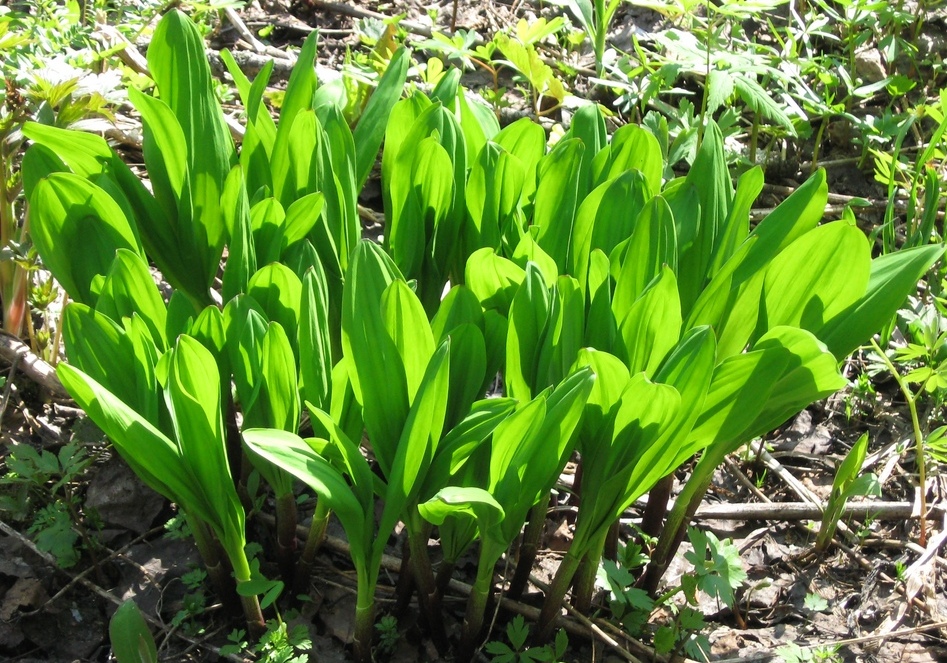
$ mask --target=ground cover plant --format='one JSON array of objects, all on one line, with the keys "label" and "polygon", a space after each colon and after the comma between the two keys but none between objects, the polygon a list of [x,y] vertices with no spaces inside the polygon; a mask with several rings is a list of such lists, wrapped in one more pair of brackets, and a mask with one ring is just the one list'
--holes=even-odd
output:
[{"label": "ground cover plant", "polygon": [[[719,601],[743,630],[752,593],[733,543],[691,526],[709,489],[738,450],[783,470],[765,445],[807,408],[849,386],[850,355],[868,342],[908,403],[922,505],[926,505],[926,445],[937,462],[940,379],[940,144],[945,124],[936,101],[904,117],[891,138],[895,156],[874,164],[888,195],[869,229],[855,217],[861,197],[829,220],[829,172],[818,167],[819,131],[804,179],[775,207],[755,215],[754,203],[768,185],[756,146],[763,132],[773,142],[798,137],[815,118],[790,100],[806,79],[727,58],[727,45],[756,62],[796,35],[798,15],[781,16],[780,5],[658,6],[673,22],[657,41],[666,85],[633,102],[621,73],[632,51],[646,69],[647,51],[636,39],[628,55],[605,52],[609,29],[625,7],[615,3],[568,3],[569,10],[495,34],[492,46],[431,36],[416,45],[447,56],[448,65],[414,80],[409,20],[376,30],[368,56],[347,56],[341,84],[325,84],[318,72],[319,35],[305,37],[278,93],[270,87],[276,60],[245,75],[237,51],[207,58],[204,24],[173,7],[156,13],[147,48],[147,80],[128,78],[127,97],[141,123],[141,170],[101,136],[21,113],[15,117],[22,194],[8,209],[28,209],[33,261],[66,295],[57,330],[65,350],[55,381],[102,431],[139,481],[173,504],[194,544],[216,600],[245,623],[228,638],[204,641],[222,656],[250,650],[268,661],[304,657],[314,635],[296,621],[325,579],[320,545],[344,551],[355,574],[347,655],[362,662],[393,655],[402,628],[437,657],[471,661],[490,639],[486,651],[505,661],[588,656],[564,634],[606,609],[612,620],[606,643],[627,655],[709,657],[705,600]],[[71,487],[91,466],[84,454],[39,452],[24,444],[7,455],[5,490],[50,503],[38,551],[55,541],[60,562],[97,557],[94,514]],[[876,492],[899,458],[891,454],[881,478],[863,472],[869,438],[863,435],[828,478],[820,535],[803,547],[825,551],[855,496]],[[556,72],[541,54],[557,35],[566,38],[573,21],[589,34],[594,70],[587,104],[565,93],[568,67]],[[123,606],[111,630],[118,657],[152,661],[157,653],[136,610]],[[560,558],[548,569],[544,531],[556,491],[571,515]],[[473,97],[450,58],[490,72],[489,107]],[[520,119],[504,119],[500,77],[512,73],[526,102]],[[849,7],[837,19],[851,69],[859,57],[851,33],[864,18]],[[239,121],[226,114],[214,69],[228,73],[243,108]],[[700,104],[667,106],[674,74]],[[494,629],[501,608],[530,616],[531,645],[521,622]],[[378,605],[383,570],[398,572],[393,601]],[[315,493],[308,527],[299,529],[301,490]],[[670,42],[692,40],[691,60],[675,62]],[[762,45],[746,34],[746,22],[767,18]],[[889,359],[880,344],[907,336],[912,344]],[[647,494],[636,531],[627,530],[627,513]],[[221,3],[214,6],[245,35],[244,19]],[[539,569],[548,575],[540,596],[525,595]],[[905,141],[932,131],[910,160]],[[615,107],[641,120],[614,126]],[[380,214],[364,207],[374,181]],[[386,557],[396,536],[403,542],[399,560]],[[676,556],[692,570],[667,576]],[[815,593],[804,608],[818,614],[824,600]],[[456,612],[457,579],[470,579]],[[924,393],[932,398],[922,421],[917,408]],[[790,93],[764,85],[770,72]],[[749,150],[732,147],[745,128]],[[903,312],[914,296],[925,311]],[[549,115],[569,120],[546,131]],[[371,240],[362,219],[378,222]],[[326,625],[324,602],[312,615]],[[929,543],[922,520],[917,543]],[[345,541],[328,535],[337,522]]]}]

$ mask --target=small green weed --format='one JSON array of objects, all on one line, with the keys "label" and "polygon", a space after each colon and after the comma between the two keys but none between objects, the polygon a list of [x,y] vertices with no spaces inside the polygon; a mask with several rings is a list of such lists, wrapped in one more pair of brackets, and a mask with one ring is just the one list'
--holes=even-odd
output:
[{"label": "small green weed", "polygon": [[556,663],[561,660],[568,646],[568,637],[563,630],[558,631],[553,645],[546,645],[539,647],[527,647],[526,642],[529,636],[529,630],[522,615],[516,615],[507,626],[506,632],[509,644],[497,641],[491,641],[485,645],[486,652],[492,655],[491,663]]}]

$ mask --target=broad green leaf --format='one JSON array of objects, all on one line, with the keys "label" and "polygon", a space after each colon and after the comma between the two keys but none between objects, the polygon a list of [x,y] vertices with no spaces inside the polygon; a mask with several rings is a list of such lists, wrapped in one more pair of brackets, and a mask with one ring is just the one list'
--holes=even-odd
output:
[{"label": "broad green leaf", "polygon": [[191,227],[193,214],[188,167],[188,145],[181,125],[171,108],[163,101],[147,95],[132,87],[129,91],[129,98],[142,116],[143,132],[143,150],[154,195],[168,217],[176,220],[179,231]]},{"label": "broad green leaf", "polygon": [[766,273],[764,288],[766,322],[770,328],[779,325],[798,326],[815,331],[821,329],[827,321],[856,301],[867,287],[870,269],[870,246],[861,230],[841,221],[820,226],[799,239],[773,260]]},{"label": "broad green leaf", "polygon": [[155,384],[149,385],[151,405],[142,400],[142,393],[136,383],[134,349],[123,328],[106,315],[78,302],[70,302],[63,311],[63,338],[66,354],[70,362],[120,398],[131,407],[142,412],[149,420],[154,421],[147,413],[157,413],[158,390]]},{"label": "broad green leaf", "polygon": [[585,336],[585,345],[607,352],[616,352],[616,344],[620,338],[618,331],[618,325],[611,307],[611,283],[609,259],[600,249],[594,249],[590,256],[588,278],[588,293],[589,305]]},{"label": "broad green leaf", "polygon": [[400,273],[392,261],[377,244],[362,240],[357,246],[349,265],[345,285],[342,318],[342,343],[344,355],[349,367],[348,374],[356,397],[363,407],[364,422],[380,465],[385,475],[389,474],[396,445],[407,417],[410,404],[407,379],[399,350],[387,331],[381,307],[382,296],[391,283],[400,279]]},{"label": "broad green leaf", "polygon": [[54,150],[40,143],[32,143],[27,149],[23,156],[21,167],[23,190],[26,199],[30,200],[37,183],[44,178],[53,173],[60,172],[69,172],[69,168]]},{"label": "broad green leaf", "polygon": [[171,109],[183,131],[187,151],[192,217],[179,228],[181,240],[199,252],[202,281],[209,287],[223,247],[224,231],[219,205],[220,197],[226,177],[236,161],[235,147],[215,94],[203,39],[196,27],[184,14],[176,10],[166,14],[159,23],[150,43],[147,56],[151,74],[157,85],[162,100]]},{"label": "broad green leaf", "polygon": [[253,237],[249,203],[242,166],[238,165],[232,169],[225,182],[221,198],[221,209],[229,238],[227,259],[224,269],[222,284],[222,296],[225,303],[238,294],[245,292],[251,275],[257,271],[255,243]]},{"label": "broad green leaf", "polygon": [[286,131],[281,130],[286,119],[281,119],[272,158],[273,194],[285,208],[301,197],[317,191],[324,176],[320,143],[324,134],[321,126],[314,112],[307,108],[295,114],[291,127]]},{"label": "broad green leaf", "polygon": [[195,490],[193,474],[183,460],[177,444],[163,434],[158,429],[98,382],[80,370],[66,363],[57,365],[57,375],[76,402],[110,439],[116,449],[143,482],[168,499],[176,503],[184,510],[209,522],[214,520],[212,509],[204,494]]},{"label": "broad green leaf", "polygon": [[[73,131],[34,122],[25,122],[22,128],[23,133],[27,138],[52,150],[74,173],[88,179],[105,171],[113,157],[113,152],[102,137],[91,133]],[[25,183],[31,177],[25,177]]]},{"label": "broad green leaf", "polygon": [[537,367],[546,329],[550,306],[550,299],[547,287],[535,263],[527,263],[525,279],[517,291],[510,308],[506,356],[505,387],[508,395],[521,401],[527,401],[547,385],[537,385]]},{"label": "broad green leaf", "polygon": [[692,302],[696,300],[708,276],[724,222],[731,206],[734,193],[723,149],[723,136],[717,125],[710,121],[695,160],[685,182],[695,187],[698,193],[701,211],[698,219],[675,219],[679,225],[679,237],[692,234],[681,229],[684,224],[693,223],[698,225],[693,244],[687,249],[682,243],[679,263],[681,267],[679,274],[682,308],[689,311]]},{"label": "broad green leaf", "polygon": [[380,531],[389,531],[402,515],[405,506],[416,501],[441,437],[446,416],[450,366],[450,341],[444,341],[432,356],[416,398],[413,402],[394,456],[385,499],[385,508],[381,518]]},{"label": "broad green leaf", "polygon": [[403,367],[407,386],[408,401],[413,403],[415,396],[428,369],[428,365],[435,350],[434,338],[427,318],[419,300],[405,281],[399,279],[392,282],[381,296],[380,307],[385,329],[397,351],[397,360]]},{"label": "broad green leaf", "polygon": [[239,295],[225,305],[223,313],[227,353],[238,400],[244,411],[249,411],[258,395],[260,387],[260,375],[262,371],[262,346],[267,327],[267,319],[259,305],[251,296]]},{"label": "broad green leaf", "polygon": [[217,366],[212,354],[197,341],[183,334],[169,353],[171,357],[168,387],[165,395],[183,461],[186,465],[217,516],[214,520],[224,530],[218,533],[231,541],[243,538],[244,514],[235,490],[225,452],[225,437],[221,406],[221,394]]},{"label": "broad green leaf", "polygon": [[761,167],[756,166],[741,175],[738,181],[737,188],[728,215],[721,228],[711,269],[711,278],[716,275],[727,261],[734,255],[738,248],[745,240],[749,233],[749,219],[751,206],[762,190],[764,182],[764,175]]},{"label": "broad green leaf", "polygon": [[536,241],[555,260],[561,274],[566,273],[575,216],[579,201],[579,181],[585,148],[582,142],[577,139],[570,139],[559,142],[553,150],[540,162],[535,207],[533,214],[533,224],[540,228]]},{"label": "broad green leaf", "polygon": [[569,276],[560,276],[550,293],[548,318],[536,364],[536,376],[533,386],[535,391],[559,383],[570,373],[578,354],[584,343],[585,321],[585,300],[577,280]]},{"label": "broad green leaf", "polygon": [[[449,430],[466,417],[474,401],[483,396],[485,383],[487,378],[487,351],[483,333],[479,327],[473,324],[466,323],[455,327],[449,333],[451,348],[451,366],[448,390],[448,400],[445,430]],[[494,373],[490,378],[496,377]]]},{"label": "broad green leaf", "polygon": [[302,282],[291,269],[279,263],[272,263],[257,271],[250,279],[247,292],[260,306],[270,321],[278,322],[286,333],[294,350],[294,354],[298,356],[297,340],[302,292]]},{"label": "broad green leaf", "polygon": [[688,440],[687,447],[693,453],[713,444],[730,451],[744,441],[740,436],[760,414],[775,386],[772,378],[781,374],[792,359],[788,350],[781,347],[767,347],[766,349],[735,355],[726,359],[717,366],[700,415]]},{"label": "broad green leaf", "polygon": [[483,248],[473,253],[468,260],[465,272],[465,283],[477,297],[484,309],[497,309],[504,317],[508,314],[511,304],[520,284],[525,279],[525,271],[513,262],[498,255],[493,249]]},{"label": "broad green leaf", "polygon": [[285,223],[280,245],[280,256],[284,256],[287,249],[306,238],[318,221],[324,209],[324,195],[320,193],[313,193],[305,196],[293,202],[286,212]]},{"label": "broad green leaf", "polygon": [[448,432],[438,446],[420,495],[421,499],[426,499],[442,487],[446,477],[456,477],[463,469],[474,453],[490,436],[493,432],[516,408],[516,401],[508,398],[490,398],[473,403],[465,418]]},{"label": "broad green leaf", "polygon": [[784,348],[790,352],[789,360],[781,374],[772,375],[774,386],[760,414],[740,437],[749,439],[773,430],[814,402],[827,397],[846,386],[847,382],[839,373],[836,359],[809,331],[788,327],[775,327],[763,336],[754,346],[753,350],[765,350],[769,348]]},{"label": "broad green leaf", "polygon": [[49,269],[73,300],[93,304],[98,296],[92,289],[96,277],[105,277],[110,269],[118,249],[126,249],[143,258],[143,253],[136,232],[116,203],[100,188],[79,176],[69,173],[54,173],[37,183],[31,202],[31,237],[44,265]]},{"label": "broad green leaf", "polygon": [[617,320],[622,320],[635,302],[652,280],[660,275],[665,268],[676,274],[677,270],[677,241],[673,215],[670,208],[662,197],[656,196],[646,203],[634,222],[634,229],[624,250],[620,272],[616,282],[612,305]]},{"label": "broad green leaf", "polygon": [[167,308],[163,301],[147,264],[139,255],[126,249],[118,249],[96,303],[96,310],[117,321],[137,313],[147,327],[152,339],[162,353],[168,346],[166,335]]},{"label": "broad green leaf", "polygon": [[647,198],[658,194],[661,188],[664,165],[660,146],[654,135],[648,130],[633,124],[627,124],[615,131],[609,146],[596,155],[593,166],[593,176],[595,184],[600,184],[621,176],[628,171],[639,171],[647,185]]},{"label": "broad green leaf", "polygon": [[582,202],[577,212],[570,249],[569,273],[577,277],[582,285],[587,283],[590,253],[598,248],[608,256],[619,243],[631,236],[637,219],[649,196],[644,178],[637,171],[626,171],[615,178],[605,182],[592,190]]},{"label": "broad green leaf", "polygon": [[329,411],[332,382],[331,375],[333,366],[328,297],[325,275],[320,266],[307,271],[303,279],[303,290],[300,312],[300,321],[298,329],[300,356],[300,391],[304,400],[323,410]]},{"label": "broad green leaf", "polygon": [[481,330],[484,330],[484,317],[482,308],[476,296],[467,286],[458,285],[451,288],[442,301],[437,312],[431,322],[431,328],[434,342],[438,344],[455,328],[464,324],[473,324]]},{"label": "broad green leaf", "polygon": [[274,465],[291,474],[314,490],[336,515],[346,531],[353,559],[362,564],[368,560],[374,529],[372,514],[359,499],[341,471],[314,450],[313,446],[294,434],[273,429],[249,429],[243,432],[243,440],[252,451]]},{"label": "broad green leaf", "polygon": [[677,343],[680,337],[681,323],[681,315],[677,284],[673,271],[666,266],[630,308],[620,325],[619,332],[624,344],[625,355],[631,375],[643,371],[648,377],[652,376],[666,356]]},{"label": "broad green leaf", "polygon": [[593,181],[593,159],[600,151],[608,145],[608,140],[605,123],[605,119],[598,104],[588,104],[580,107],[573,116],[571,125],[563,139],[578,138],[585,147],[580,168],[578,191],[578,201],[582,201],[588,193],[595,185]]},{"label": "broad green leaf", "polygon": [[902,305],[909,294],[914,291],[917,281],[944,252],[944,245],[931,245],[909,249],[905,249],[878,257],[872,261],[870,276],[864,294],[846,308],[827,320],[823,328],[815,332],[839,361],[852,352],[872,334],[884,326]]},{"label": "broad green leaf", "polygon": [[127,599],[114,613],[109,623],[109,638],[113,653],[118,663],[158,663],[158,658],[157,650],[154,639],[139,609],[132,599]]},{"label": "broad green leaf", "polygon": [[504,509],[493,497],[489,492],[479,488],[450,486],[441,489],[436,495],[426,502],[418,505],[422,516],[433,524],[442,525],[448,516],[464,514],[477,518],[481,530],[487,530],[504,519]]},{"label": "broad green leaf", "polygon": [[545,153],[546,145],[546,137],[542,126],[528,118],[521,118],[501,130],[494,139],[496,143],[518,159],[522,163],[525,177],[520,200],[525,204],[533,199],[536,190],[537,172],[537,166]]},{"label": "broad green leaf", "polygon": [[521,237],[511,257],[512,261],[524,269],[526,269],[528,263],[532,262],[539,269],[545,283],[551,286],[555,283],[559,275],[559,269],[555,262],[539,245],[535,239],[537,228],[533,225]]},{"label": "broad green leaf", "polygon": [[411,59],[410,51],[404,48],[399,48],[392,57],[385,72],[380,79],[377,87],[370,98],[353,133],[356,156],[356,189],[361,190],[375,163],[393,107],[401,96]]},{"label": "broad green leaf", "polygon": [[471,254],[476,250],[482,248],[500,249],[502,237],[506,236],[515,220],[516,207],[520,201],[526,175],[521,161],[492,142],[488,142],[473,161],[466,191],[466,204],[469,221],[465,229],[466,254]]},{"label": "broad green leaf", "polygon": [[323,139],[320,143],[321,156],[324,167],[324,174],[321,189],[324,194],[327,220],[337,244],[341,248],[342,258],[346,260],[359,235],[359,226],[357,208],[358,193],[355,182],[356,156],[352,133],[340,109],[333,104],[316,110],[317,117],[323,129]]},{"label": "broad green leaf", "polygon": [[[767,265],[790,244],[814,228],[822,218],[827,195],[824,171],[819,170],[759,224],[703,291],[688,317],[687,328],[702,324],[710,324],[717,327],[719,337],[728,323],[742,327],[755,325],[760,294]],[[724,355],[741,350],[738,343],[733,345],[734,349],[724,347],[719,350]],[[740,310],[734,310],[735,303],[742,298]]]}]

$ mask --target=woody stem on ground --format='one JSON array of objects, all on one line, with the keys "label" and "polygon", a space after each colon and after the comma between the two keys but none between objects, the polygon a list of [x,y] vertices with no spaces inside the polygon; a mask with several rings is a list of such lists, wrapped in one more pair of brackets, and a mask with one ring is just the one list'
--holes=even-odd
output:
[{"label": "woody stem on ground", "polygon": [[879,355],[898,385],[900,390],[904,396],[910,412],[914,439],[920,496],[920,530],[918,543],[922,547],[926,546],[926,515],[927,511],[926,498],[926,464],[924,454],[924,437],[917,411],[917,398],[923,391],[923,384],[916,394],[912,392],[903,378],[893,364],[874,339],[871,339],[871,344],[875,352]]}]

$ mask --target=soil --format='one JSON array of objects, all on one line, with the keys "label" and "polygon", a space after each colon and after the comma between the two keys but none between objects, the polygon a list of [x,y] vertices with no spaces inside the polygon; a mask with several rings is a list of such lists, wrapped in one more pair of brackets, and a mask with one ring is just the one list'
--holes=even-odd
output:
[{"label": "soil", "polygon": [[[152,623],[163,661],[213,661],[240,620],[223,612],[207,589],[204,601],[196,601],[187,575],[200,564],[191,540],[171,537],[164,525],[176,517],[174,507],[152,492],[110,451],[103,436],[72,404],[26,373],[18,360],[0,362],[0,374],[7,377],[0,413],[0,459],[5,465],[19,444],[56,455],[70,443],[84,450],[91,462],[56,494],[69,496],[79,515],[81,556],[66,569],[32,543],[27,514],[3,512],[0,537],[0,660],[61,662],[110,660],[107,622],[119,603],[132,597]],[[824,554],[812,553],[817,523],[792,519],[698,518],[698,525],[735,542],[748,574],[735,613],[708,599],[699,606],[707,621],[712,660],[770,660],[784,644],[824,644],[844,661],[920,663],[947,660],[944,624],[947,608],[943,571],[944,511],[936,505],[928,529],[927,551],[919,547],[918,520],[906,517],[847,519],[838,544]],[[894,384],[878,384],[876,395],[866,401],[850,390],[805,411],[764,441],[771,461],[766,465],[749,452],[736,455],[716,475],[705,505],[798,502],[803,489],[825,501],[837,464],[862,432],[871,430],[873,471],[882,476],[883,500],[914,504],[917,494],[914,457],[901,443],[909,438],[909,419]],[[280,48],[298,45],[313,26],[321,31],[319,65],[338,70],[348,49],[359,46],[355,13],[400,11],[419,34],[435,25],[446,32],[455,4],[413,1],[393,4],[362,0],[347,2],[348,14],[326,2],[256,2],[240,14],[251,29],[275,25],[268,42]],[[347,661],[353,628],[355,578],[345,553],[342,531],[333,523],[328,544],[320,555],[307,602],[295,606],[313,641],[313,661]],[[830,192],[884,201],[886,193],[851,157],[844,126],[830,128],[827,161]],[[533,3],[492,1],[457,4],[456,27],[489,34],[520,19],[559,12],[551,3],[538,12]],[[571,537],[572,506],[565,496],[550,513],[536,575],[548,581]],[[806,164],[794,158],[767,166],[768,189],[757,205],[769,209],[806,177]],[[612,36],[616,44],[630,43],[631,32],[646,36],[668,25],[664,16],[637,6],[623,5]],[[399,624],[404,635],[387,660],[401,662],[439,659],[421,624]],[[587,640],[572,630],[566,661],[623,661],[623,654],[596,637]],[[51,494],[0,479],[0,493],[22,504],[42,505]],[[382,575],[378,593],[381,614],[393,604],[398,562],[393,558]],[[454,593],[444,605],[448,634],[459,633],[465,597]],[[228,23],[212,37],[212,47],[246,48]],[[673,584],[687,567],[684,547],[664,580]],[[492,639],[500,640],[514,611],[498,611]],[[946,486],[937,474],[928,488],[934,505]],[[865,211],[863,223],[876,225],[884,210],[876,206]],[[472,580],[476,562],[470,557],[456,571]],[[387,553],[400,557],[403,540],[395,535]],[[571,65],[588,68],[593,63],[589,54],[580,55]],[[522,603],[536,605],[542,594],[534,587]],[[178,622],[174,618],[189,606],[202,611]],[[526,104],[512,93],[513,110],[526,113]],[[267,523],[252,521],[251,530],[267,535]],[[628,512],[629,523],[641,518],[641,504]],[[380,211],[380,197],[362,201]],[[568,121],[568,114],[552,114],[551,121]],[[588,89],[581,74],[575,92]],[[683,481],[691,469],[685,466],[676,477]],[[859,373],[857,356],[847,374]]]}]

